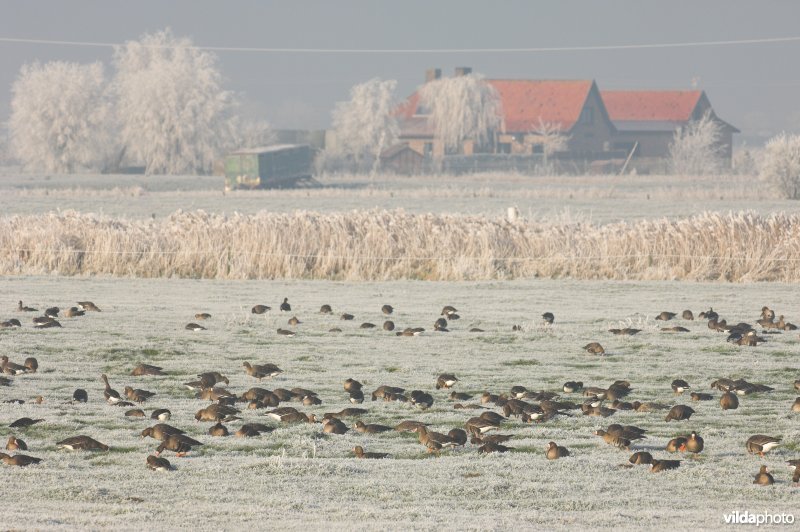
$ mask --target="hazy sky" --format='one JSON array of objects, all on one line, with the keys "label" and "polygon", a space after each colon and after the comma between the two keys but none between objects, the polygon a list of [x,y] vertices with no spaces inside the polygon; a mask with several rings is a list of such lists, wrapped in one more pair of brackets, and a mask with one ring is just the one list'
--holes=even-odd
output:
[{"label": "hazy sky", "polygon": [[[800,1],[682,0],[659,1],[629,0],[473,1],[469,0],[343,1],[304,1],[101,0],[0,0],[0,38],[19,38],[120,43],[166,27],[202,46],[387,49],[518,48],[691,42],[800,36]],[[800,132],[800,109],[798,105],[800,42],[679,48],[531,53],[319,54],[216,52],[228,87],[242,94],[249,110],[279,127],[326,128],[334,102],[347,99],[350,86],[375,76],[397,80],[400,95],[409,94],[423,79],[425,68],[439,66],[449,75],[455,66],[469,66],[491,78],[595,79],[601,88],[691,88],[693,79],[708,95],[718,115],[743,131],[742,139],[770,135],[783,130]],[[0,121],[8,120],[10,87],[22,64],[36,60],[101,61],[110,67],[111,48],[0,42]]]}]

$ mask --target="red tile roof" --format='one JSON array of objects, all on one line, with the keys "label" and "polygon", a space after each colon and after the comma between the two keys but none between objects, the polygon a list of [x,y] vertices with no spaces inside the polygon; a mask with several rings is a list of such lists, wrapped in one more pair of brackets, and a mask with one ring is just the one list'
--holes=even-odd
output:
[{"label": "red tile roof", "polygon": [[[487,80],[498,92],[502,104],[505,132],[528,132],[536,129],[540,121],[560,126],[563,132],[569,131],[578,120],[593,84],[592,80]],[[404,136],[421,134],[419,116],[414,117],[420,96],[415,92],[396,109],[397,116],[405,119],[406,126],[402,128]]]},{"label": "red tile roof", "polygon": [[693,91],[601,91],[601,95],[607,110],[609,117],[613,122],[622,121],[649,121],[682,122],[689,121],[700,100],[703,95],[703,91],[695,90]]}]

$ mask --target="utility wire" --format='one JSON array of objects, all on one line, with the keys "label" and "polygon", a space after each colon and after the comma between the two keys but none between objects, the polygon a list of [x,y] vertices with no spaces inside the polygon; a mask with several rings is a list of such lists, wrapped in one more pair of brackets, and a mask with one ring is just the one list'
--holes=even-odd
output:
[{"label": "utility wire", "polygon": [[[282,54],[486,54],[603,51],[705,47],[786,43],[800,42],[800,36],[708,41],[695,41],[668,43],[653,43],[571,46],[504,48],[453,48],[387,49],[325,48],[242,47],[204,46],[191,46],[201,50],[221,52],[267,53]],[[124,46],[125,43],[57,40],[24,38],[0,37],[0,43],[13,43],[70,46],[101,47],[113,47]],[[162,48],[175,48],[169,45],[140,45],[145,47]]]}]

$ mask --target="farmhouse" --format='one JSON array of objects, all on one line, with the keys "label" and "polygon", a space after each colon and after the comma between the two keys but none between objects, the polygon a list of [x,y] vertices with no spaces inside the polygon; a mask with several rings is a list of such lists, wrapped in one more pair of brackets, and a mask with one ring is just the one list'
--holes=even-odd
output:
[{"label": "farmhouse", "polygon": [[616,90],[601,92],[602,99],[616,130],[612,148],[630,152],[635,149],[634,156],[652,158],[667,157],[675,131],[686,126],[689,122],[701,119],[707,111],[720,126],[721,136],[719,142],[721,151],[728,162],[731,158],[732,135],[740,131],[716,116],[704,91],[697,90],[687,91],[638,91]]},{"label": "farmhouse", "polygon": [[[415,172],[422,166],[418,158],[408,154],[413,151],[424,159],[471,158],[483,162],[469,166],[478,169],[484,164],[496,165],[502,155],[534,158],[553,150],[548,148],[556,137],[562,140],[554,154],[559,160],[592,163],[623,160],[628,157],[664,159],[668,157],[669,145],[676,130],[701,117],[707,112],[722,126],[723,153],[730,161],[732,137],[738,130],[716,116],[704,91],[600,91],[594,80],[534,80],[486,79],[499,95],[502,109],[501,125],[486,145],[480,145],[467,138],[457,150],[445,152],[443,144],[435,136],[427,109],[421,104],[419,91],[415,91],[395,110],[400,124],[399,145],[389,149],[384,156],[395,171]],[[425,83],[441,78],[441,69],[428,69]],[[472,71],[467,66],[455,69],[455,76],[469,75]],[[403,153],[403,160],[397,161],[396,155]],[[403,165],[404,160],[411,162],[411,166]]]}]

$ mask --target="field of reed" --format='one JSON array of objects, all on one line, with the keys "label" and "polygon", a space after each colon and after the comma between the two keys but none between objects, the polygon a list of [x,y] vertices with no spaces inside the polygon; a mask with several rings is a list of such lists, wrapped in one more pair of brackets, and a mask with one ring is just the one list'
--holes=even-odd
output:
[{"label": "field of reed", "polygon": [[513,222],[501,217],[411,213],[401,210],[362,210],[343,213],[296,212],[286,213],[261,211],[251,215],[179,211],[165,218],[132,220],[71,211],[0,218],[0,275],[31,275],[44,274],[223,279],[277,279],[388,280],[394,279],[469,280],[536,278],[723,281],[738,282],[767,281],[800,282],[800,214],[708,213],[677,219],[656,219],[602,224],[556,220],[519,218]]}]

